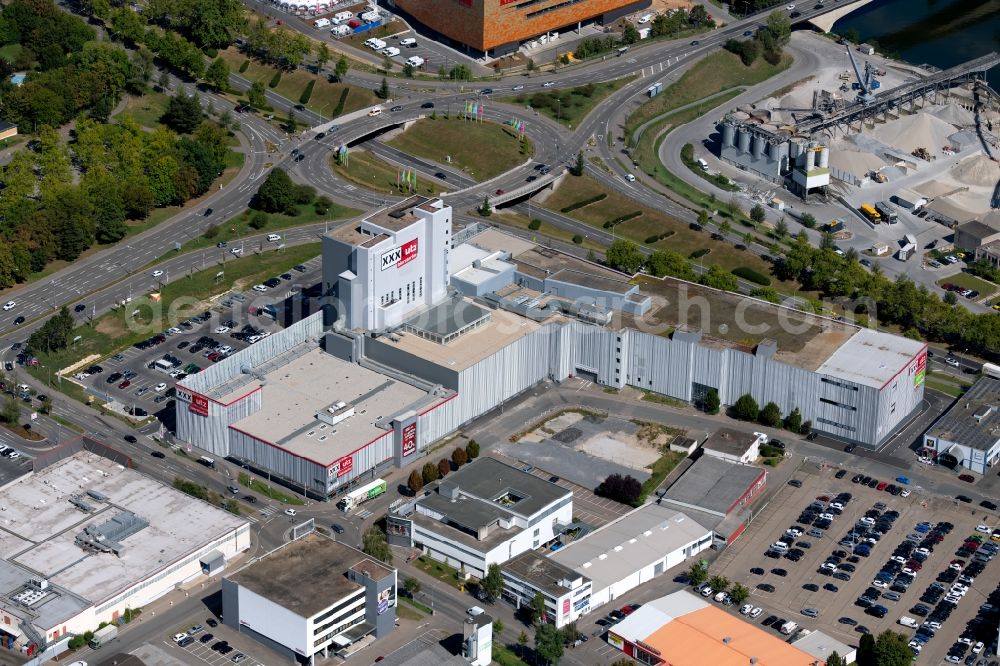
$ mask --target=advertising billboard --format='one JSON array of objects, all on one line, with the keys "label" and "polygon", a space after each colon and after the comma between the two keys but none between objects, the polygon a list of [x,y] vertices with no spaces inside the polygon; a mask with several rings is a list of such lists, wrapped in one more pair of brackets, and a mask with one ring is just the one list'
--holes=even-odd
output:
[{"label": "advertising billboard", "polygon": [[418,253],[418,239],[414,239],[404,244],[383,252],[380,258],[381,271],[384,271],[391,268],[400,268],[416,258]]},{"label": "advertising billboard", "polygon": [[417,442],[417,426],[415,422],[405,426],[402,430],[402,456],[406,457],[411,454],[416,450]]},{"label": "advertising billboard", "polygon": [[917,358],[914,370],[914,388],[919,387],[924,381],[926,373],[927,353],[925,349]]},{"label": "advertising billboard", "polygon": [[191,401],[189,407],[190,412],[203,416],[208,416],[209,402],[207,397],[193,393],[191,395]]}]

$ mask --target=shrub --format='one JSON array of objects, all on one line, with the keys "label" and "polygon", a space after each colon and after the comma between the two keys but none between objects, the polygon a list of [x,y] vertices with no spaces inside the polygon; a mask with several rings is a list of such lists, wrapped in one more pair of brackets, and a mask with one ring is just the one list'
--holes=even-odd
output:
[{"label": "shrub", "polygon": [[779,406],[773,402],[769,402],[764,407],[759,414],[758,420],[761,424],[772,427],[778,427],[782,422],[782,415]]},{"label": "shrub", "polygon": [[637,502],[641,494],[642,487],[639,481],[629,475],[623,476],[616,473],[608,476],[598,487],[595,491],[595,494],[612,500],[631,505]]},{"label": "shrub", "polygon": [[584,239],[581,235],[577,234],[575,234],[572,239],[573,243],[578,245],[582,244]]},{"label": "shrub", "polygon": [[239,73],[245,73],[248,68],[250,64],[250,62],[248,59],[243,61],[243,62],[238,69]]},{"label": "shrub", "polygon": [[480,446],[476,440],[473,439],[468,442],[465,449],[469,460],[473,460],[479,456],[480,450]]},{"label": "shrub", "polygon": [[248,224],[254,229],[259,230],[265,228],[267,225],[269,220],[267,214],[262,211],[255,211],[251,216]]},{"label": "shrub", "polygon": [[634,211],[608,221],[604,223],[603,228],[608,229],[613,228],[625,222],[638,217],[642,215],[642,211]]},{"label": "shrub", "polygon": [[218,55],[217,49],[210,47],[208,47],[202,50],[206,56],[211,59],[215,59]]},{"label": "shrub", "polygon": [[267,85],[272,89],[279,85],[281,78],[281,71],[276,71]]},{"label": "shrub", "polygon": [[210,240],[216,238],[220,231],[219,225],[210,225],[203,233],[203,237]]},{"label": "shrub", "polygon": [[451,458],[456,467],[460,467],[468,462],[468,455],[465,449],[460,447],[456,447],[453,452]]},{"label": "shrub", "polygon": [[300,104],[305,105],[310,101],[314,86],[316,80],[314,79],[308,82],[299,99]]},{"label": "shrub", "polygon": [[772,282],[770,278],[751,268],[742,266],[734,269],[731,272],[735,275],[748,281],[764,286],[770,286]]},{"label": "shrub", "polygon": [[567,213],[603,200],[608,197],[606,193],[602,193],[592,197],[572,203],[561,209],[561,213]]},{"label": "shrub", "polygon": [[689,259],[697,259],[708,254],[711,250],[708,248],[703,248],[696,250],[689,255]]},{"label": "shrub", "polygon": [[536,230],[540,229],[541,225],[541,220],[537,219],[532,219],[529,223],[528,228],[532,230]]},{"label": "shrub", "polygon": [[733,416],[739,420],[750,421],[756,421],[760,413],[759,407],[755,399],[749,394],[743,394],[736,402],[733,406]]},{"label": "shrub", "polygon": [[349,92],[349,88],[345,88],[341,94],[337,105],[334,109],[332,113],[332,117],[336,118],[342,114],[344,109]]},{"label": "shrub", "polygon": [[441,478],[444,478],[451,470],[451,464],[449,460],[444,458],[439,461],[438,466],[438,471]]},{"label": "shrub", "polygon": [[682,146],[680,153],[681,160],[686,163],[690,163],[694,161],[694,149],[692,144],[687,143]]}]

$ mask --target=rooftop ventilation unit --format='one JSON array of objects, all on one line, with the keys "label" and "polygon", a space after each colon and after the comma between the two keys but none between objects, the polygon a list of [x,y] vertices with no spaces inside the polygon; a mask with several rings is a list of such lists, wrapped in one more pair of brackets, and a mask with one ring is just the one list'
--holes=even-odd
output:
[{"label": "rooftop ventilation unit", "polygon": [[147,527],[149,523],[132,512],[126,511],[121,513],[101,525],[89,525],[75,537],[75,543],[85,550],[120,555],[125,548],[120,542]]},{"label": "rooftop ventilation unit", "polygon": [[349,418],[355,414],[355,407],[342,401],[338,401],[329,407],[317,413],[316,418],[320,421],[329,425],[335,425]]},{"label": "rooftop ventilation unit", "polygon": [[102,502],[108,502],[109,500],[108,496],[98,491],[94,490],[87,490],[86,494],[95,500]]}]

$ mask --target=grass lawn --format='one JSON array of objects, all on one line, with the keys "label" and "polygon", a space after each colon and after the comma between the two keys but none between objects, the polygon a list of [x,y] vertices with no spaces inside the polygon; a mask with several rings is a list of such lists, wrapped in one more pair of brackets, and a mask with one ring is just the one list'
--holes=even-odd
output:
[{"label": "grass lawn", "polygon": [[[273,90],[297,104],[309,81],[315,81],[313,92],[305,107],[328,118],[332,116],[344,91],[348,91],[342,113],[347,113],[376,104],[379,101],[372,90],[341,83],[330,83],[325,76],[318,76],[301,69],[290,72],[283,72],[279,83]],[[219,52],[232,71],[253,82],[260,81],[267,86],[277,70],[272,67],[249,58],[232,47]],[[240,74],[239,69],[245,61],[250,61],[246,71]]]},{"label": "grass lawn", "polygon": [[668,449],[661,457],[650,466],[651,476],[642,485],[642,495],[643,501],[650,494],[654,492],[667,476],[687,455],[682,452],[671,451]]},{"label": "grass lawn", "polygon": [[240,472],[238,478],[240,485],[241,485],[270,498],[286,504],[297,505],[303,505],[305,501],[295,496],[287,495],[255,477],[251,481],[251,476],[244,472]]},{"label": "grass lawn", "polygon": [[170,97],[163,93],[151,91],[142,96],[129,96],[124,112],[130,114],[140,125],[150,128],[155,128],[160,124],[159,120],[165,111]]},{"label": "grass lawn", "polygon": [[462,583],[459,579],[459,571],[447,564],[437,561],[425,556],[421,556],[412,562],[418,568],[441,581],[458,589],[461,588]]},{"label": "grass lawn", "polygon": [[[530,221],[526,215],[508,209],[500,211],[494,211],[490,217],[485,219],[490,223],[497,223],[503,226],[509,226],[521,229],[528,230]],[[571,244],[574,234],[561,228],[543,222],[540,228],[532,232],[539,236],[551,238]],[[580,247],[600,253],[605,252],[606,247],[592,239],[586,237]]]},{"label": "grass lawn", "polygon": [[949,283],[968,289],[972,289],[980,292],[980,298],[994,294],[1000,287],[997,285],[969,273],[962,272],[936,282],[940,286]]},{"label": "grass lawn", "polygon": [[[293,227],[303,226],[327,220],[341,220],[359,215],[361,211],[336,204],[332,204],[327,214],[320,216],[312,205],[298,205],[299,214],[295,216],[280,214],[268,214],[268,224],[261,229],[254,229],[249,223],[252,211],[248,210],[217,225],[215,235],[209,237],[203,235],[189,241],[182,246],[182,252],[211,247],[215,247],[218,242],[224,241],[228,242],[249,236],[279,231]],[[167,256],[174,254],[172,250]]]},{"label": "grass lawn", "polygon": [[[365,189],[389,194],[400,195],[401,193],[396,187],[396,180],[398,176],[398,170],[396,166],[390,164],[362,149],[357,149],[350,152],[346,168],[336,164],[335,160],[331,159],[331,167],[339,175]],[[435,194],[447,186],[439,186],[435,181],[431,181],[418,177],[416,190],[420,193]]]},{"label": "grass lawn", "polygon": [[[249,254],[244,258],[227,260],[223,267],[216,265],[164,286],[157,301],[140,293],[146,283],[135,277],[137,297],[127,307],[114,310],[97,318],[93,323],[79,326],[72,334],[81,336],[81,340],[69,348],[48,354],[43,351],[37,352],[41,365],[30,369],[34,375],[44,381],[49,373],[42,365],[57,370],[67,367],[92,354],[102,359],[121,349],[161,331],[176,322],[206,310],[206,299],[235,287],[242,288],[283,272],[318,255],[320,251],[320,243],[312,243],[277,251],[270,251],[259,255]],[[216,276],[220,269],[224,271],[224,278],[217,281]],[[139,315],[133,319],[130,313],[139,309]]]},{"label": "grass lawn", "polygon": [[425,617],[425,613],[416,610],[416,605],[419,603],[405,597],[399,596],[398,598],[402,603],[397,605],[396,610],[397,617],[402,619],[418,621]]},{"label": "grass lawn", "polygon": [[967,383],[955,382],[951,381],[951,378],[945,375],[934,375],[926,377],[926,388],[938,391],[945,394],[956,398],[961,396],[971,385]]},{"label": "grass lawn", "polygon": [[518,166],[528,159],[533,152],[533,145],[528,141],[526,154],[522,154],[517,132],[509,127],[489,122],[475,122],[462,120],[457,117],[446,119],[440,116],[436,119],[427,118],[418,121],[387,143],[392,146],[414,156],[421,157],[443,164],[447,163],[446,156],[451,155],[451,164],[465,171],[478,181],[484,181]]},{"label": "grass lawn", "polygon": [[698,259],[704,265],[718,264],[727,270],[742,266],[747,266],[766,275],[770,275],[770,265],[751,252],[738,250],[731,244],[712,240],[708,233],[692,231],[687,223],[640,204],[617,192],[606,190],[601,184],[587,176],[577,177],[567,177],[545,203],[545,207],[557,212],[570,204],[603,193],[608,196],[602,201],[577,209],[566,214],[603,231],[603,223],[634,211],[641,211],[643,215],[614,227],[615,234],[644,245],[647,237],[657,234],[673,232],[668,238],[649,244],[650,248],[671,250],[688,257],[697,250],[708,249],[708,253]]},{"label": "grass lawn", "polygon": [[778,65],[771,65],[759,57],[751,67],[744,66],[737,55],[720,50],[706,57],[691,68],[675,83],[641,106],[627,119],[625,127],[626,143],[631,144],[632,134],[639,125],[666,112],[737,86],[750,86],[761,82],[786,69],[792,63],[792,58],[786,54]]},{"label": "grass lawn", "polygon": [[496,101],[524,106],[528,105],[550,118],[570,127],[578,126],[594,107],[618,89],[634,80],[634,75],[612,81],[581,86],[568,89],[544,90],[530,95],[522,94],[512,97],[500,98]]}]

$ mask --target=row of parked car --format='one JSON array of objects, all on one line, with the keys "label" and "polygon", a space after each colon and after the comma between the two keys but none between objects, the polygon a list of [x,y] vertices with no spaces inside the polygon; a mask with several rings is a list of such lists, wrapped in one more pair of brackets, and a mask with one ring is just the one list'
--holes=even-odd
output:
[{"label": "row of parked car", "polygon": [[884,491],[894,496],[908,497],[912,492],[906,487],[910,482],[908,477],[900,476],[896,478],[896,483],[886,481],[860,474],[856,474],[852,479],[852,483],[863,485],[880,491]]},{"label": "row of parked car", "polygon": [[949,650],[946,659],[949,663],[959,663],[964,655],[964,663],[968,666],[997,666],[997,660],[989,661],[982,655],[988,653],[995,654],[997,646],[997,633],[996,628],[1000,620],[1000,585],[997,586],[980,606],[976,616],[969,620],[963,632]]}]

